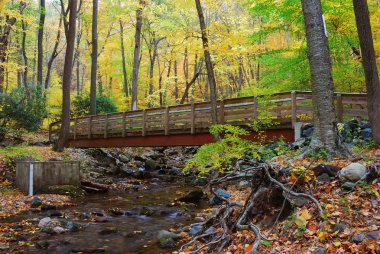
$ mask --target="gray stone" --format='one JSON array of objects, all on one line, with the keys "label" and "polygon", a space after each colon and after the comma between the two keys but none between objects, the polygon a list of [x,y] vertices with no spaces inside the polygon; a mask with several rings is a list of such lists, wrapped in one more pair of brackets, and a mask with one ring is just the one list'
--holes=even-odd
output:
[{"label": "gray stone", "polygon": [[365,234],[363,233],[359,233],[361,234],[355,235],[352,239],[352,241],[357,244],[361,243],[364,239],[365,238]]},{"label": "gray stone", "polygon": [[119,160],[124,163],[127,163],[131,161],[132,159],[133,158],[129,155],[119,155]]},{"label": "gray stone", "polygon": [[346,182],[342,184],[341,187],[342,188],[346,190],[353,190],[355,188],[356,184],[351,182]]},{"label": "gray stone", "polygon": [[158,237],[159,241],[161,239],[180,239],[182,235],[178,234],[165,230],[160,230],[158,233]]},{"label": "gray stone", "polygon": [[211,234],[216,232],[216,228],[212,226],[206,230],[205,233],[206,234]]},{"label": "gray stone", "polygon": [[378,231],[373,231],[368,233],[366,236],[366,238],[372,240],[376,241],[380,241],[380,230],[376,230]]},{"label": "gray stone", "polygon": [[326,173],[325,173],[321,174],[321,175],[317,177],[317,180],[321,182],[329,182],[331,180],[329,175]]},{"label": "gray stone", "polygon": [[225,190],[221,189],[218,189],[214,192],[218,195],[216,196],[214,194],[209,201],[209,204],[212,205],[218,205],[222,204],[222,200],[220,200],[217,196],[221,196],[220,197],[227,199],[231,197],[231,194]]},{"label": "gray stone", "polygon": [[43,228],[41,227],[45,227],[51,225],[52,225],[53,222],[50,217],[46,217],[42,219],[39,221],[38,227]]},{"label": "gray stone", "polygon": [[333,232],[340,231],[338,232],[343,232],[348,226],[342,223],[336,223],[333,228]]},{"label": "gray stone", "polygon": [[42,202],[40,198],[36,197],[34,197],[31,202],[31,208],[37,208],[41,206],[42,204]]},{"label": "gray stone", "polygon": [[361,164],[357,163],[353,163],[348,166],[343,168],[342,169],[339,173],[339,177],[341,181],[346,182],[348,181],[353,182],[359,181],[366,173],[366,167]]},{"label": "gray stone", "polygon": [[319,248],[311,252],[311,254],[325,254],[326,253],[326,249],[324,248]]},{"label": "gray stone", "polygon": [[196,226],[192,226],[189,232],[190,233],[188,234],[193,236],[199,234],[202,230],[202,226],[198,225],[194,225]]},{"label": "gray stone", "polygon": [[66,226],[67,229],[71,232],[78,232],[82,227],[82,225],[76,222],[69,221]]},{"label": "gray stone", "polygon": [[361,131],[361,135],[363,139],[364,140],[368,140],[372,138],[373,137],[371,128],[366,128]]},{"label": "gray stone", "polygon": [[153,160],[149,159],[145,161],[145,169],[148,171],[152,171],[160,169],[160,168],[157,162]]},{"label": "gray stone", "polygon": [[64,228],[60,226],[57,226],[53,228],[53,232],[57,234],[60,234],[66,232],[66,228],[65,230]]}]

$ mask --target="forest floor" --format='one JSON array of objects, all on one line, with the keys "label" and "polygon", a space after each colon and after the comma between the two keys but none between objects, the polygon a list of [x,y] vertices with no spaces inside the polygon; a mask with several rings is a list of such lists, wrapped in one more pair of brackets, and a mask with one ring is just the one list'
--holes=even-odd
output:
[{"label": "forest floor", "polygon": [[[271,160],[271,164],[279,168],[310,168],[307,172],[306,181],[298,182],[295,176],[284,180],[299,188],[304,193],[313,195],[320,203],[324,212],[323,218],[318,217],[318,210],[313,202],[304,202],[289,213],[287,217],[276,224],[273,223],[281,208],[275,208],[266,212],[260,220],[253,219],[251,222],[259,226],[263,239],[257,251],[252,249],[256,234],[250,230],[238,230],[234,232],[230,231],[231,241],[228,247],[224,248],[223,253],[290,253],[320,254],[327,253],[380,253],[380,179],[378,178],[369,183],[360,183],[350,190],[345,189],[337,177],[329,180],[319,180],[313,173],[312,168],[321,164],[326,164],[342,168],[356,162],[368,167],[380,163],[380,149],[370,149],[363,151],[354,158],[350,159],[335,158],[331,161],[317,160],[309,158],[297,159],[293,158],[290,162],[279,156]],[[239,184],[232,184],[225,188],[231,195],[230,202],[241,203],[245,204],[252,189],[251,187],[245,188],[239,188]],[[182,253],[188,253],[198,249],[197,253],[209,253],[210,249],[206,245],[211,241],[188,235],[184,243],[194,240],[192,244],[184,248]],[[211,214],[215,214],[219,207],[214,207],[199,215],[209,219]],[[239,210],[231,215],[236,217],[241,215]],[[223,232],[223,227],[218,227],[216,231]]]},{"label": "forest floor", "polygon": [[[271,160],[270,164],[279,169],[286,168],[302,168],[307,169],[307,173],[302,182],[292,175],[280,180],[293,184],[296,188],[314,196],[319,202],[323,208],[324,214],[322,218],[318,216],[318,212],[314,203],[308,202],[293,207],[286,216],[273,226],[273,224],[282,206],[265,211],[260,218],[251,221],[260,228],[263,239],[258,249],[260,253],[311,253],[315,254],[328,253],[380,253],[380,179],[377,178],[368,183],[360,183],[350,190],[344,188],[337,176],[323,181],[313,174],[312,168],[321,164],[325,164],[342,168],[354,162],[359,163],[367,167],[380,163],[380,149],[368,149],[359,152],[354,158],[348,159],[336,158],[331,161],[326,161],[319,159],[277,156]],[[43,160],[67,156],[67,153],[61,153],[53,152],[49,146],[33,145],[3,146],[0,150],[0,219],[11,219],[6,223],[2,223],[0,227],[0,253],[8,253],[9,243],[16,243],[20,246],[19,250],[25,250],[28,245],[33,245],[33,232],[39,231],[38,222],[29,220],[13,222],[11,218],[16,215],[31,212],[37,212],[43,208],[39,205],[35,208],[34,200],[15,188],[6,174],[14,161],[8,158],[28,155]],[[249,230],[236,230],[227,232],[231,237],[229,244],[224,248],[223,253],[258,253],[252,251],[253,243],[257,234]],[[180,234],[182,238],[176,245],[178,249],[184,244],[193,241],[190,245],[186,246],[181,253],[189,253],[202,247],[207,243],[207,237],[203,238],[190,234],[192,227],[187,229],[179,228],[172,228],[168,230]],[[253,188],[244,184],[236,183],[223,186],[231,195],[230,201],[240,202],[244,205]],[[65,195],[49,194],[37,195],[39,201],[46,206],[51,205],[58,209],[72,204],[72,199]],[[221,206],[212,206],[197,214],[196,218],[205,220],[218,210]],[[211,250],[206,246],[196,253],[207,253]],[[240,210],[236,210],[230,217],[237,217]],[[39,138],[31,137],[30,143],[37,142]],[[216,231],[223,232],[223,227],[215,227]]]}]

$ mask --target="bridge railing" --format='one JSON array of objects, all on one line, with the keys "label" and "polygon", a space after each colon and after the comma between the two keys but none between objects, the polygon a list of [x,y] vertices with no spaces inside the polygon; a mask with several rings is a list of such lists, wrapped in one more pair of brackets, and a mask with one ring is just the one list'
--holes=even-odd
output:
[{"label": "bridge railing", "polygon": [[[70,139],[85,139],[104,138],[137,136],[160,135],[206,133],[211,125],[211,106],[210,102],[202,102],[188,104],[114,113],[102,115],[79,117],[70,119]],[[311,92],[295,91],[289,92],[277,93],[270,96],[256,96],[219,100],[217,104],[218,118],[219,123],[244,126],[261,116],[261,112],[268,112],[273,121],[278,123],[277,127],[294,127],[296,122],[311,122],[313,117],[312,96]],[[367,116],[367,109],[366,94],[336,93],[334,97],[337,116],[338,120],[342,121],[344,117],[363,117]],[[53,139],[57,137],[60,130],[61,122],[51,123],[49,130],[49,138]]]}]

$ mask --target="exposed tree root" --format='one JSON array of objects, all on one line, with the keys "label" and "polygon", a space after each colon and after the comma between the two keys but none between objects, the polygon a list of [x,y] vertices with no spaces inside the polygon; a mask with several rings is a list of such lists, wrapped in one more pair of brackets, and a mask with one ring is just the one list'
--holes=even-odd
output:
[{"label": "exposed tree root", "polygon": [[[222,176],[218,176],[210,181],[210,190],[213,195],[222,202],[222,205],[215,211],[211,217],[200,225],[203,227],[201,233],[190,241],[182,246],[179,251],[183,251],[187,246],[196,246],[190,253],[198,253],[202,251],[206,253],[223,253],[225,248],[228,246],[231,240],[231,234],[239,230],[250,230],[255,234],[255,238],[252,243],[252,248],[250,253],[256,253],[260,245],[262,240],[273,241],[279,241],[276,239],[269,239],[262,234],[259,226],[252,223],[253,211],[264,210],[268,202],[261,202],[272,192],[274,188],[279,188],[287,195],[305,198],[313,202],[317,207],[319,216],[323,217],[323,210],[318,200],[309,194],[292,191],[293,186],[289,188],[270,174],[272,170],[268,164],[257,164],[243,171],[235,170],[228,173]],[[251,192],[244,202],[231,200],[220,196],[215,190],[222,185],[232,184],[243,180],[249,181],[251,188]],[[219,229],[219,230],[208,232],[206,231],[212,227]],[[281,214],[284,206],[282,203]],[[285,204],[286,199],[283,196]],[[277,216],[276,222],[280,216]]]}]

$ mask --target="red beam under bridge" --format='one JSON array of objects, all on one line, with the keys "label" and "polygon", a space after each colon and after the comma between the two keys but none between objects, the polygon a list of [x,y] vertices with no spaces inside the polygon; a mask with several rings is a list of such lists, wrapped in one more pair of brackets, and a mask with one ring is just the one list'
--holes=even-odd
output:
[{"label": "red beam under bridge", "polygon": [[[199,146],[205,144],[214,142],[214,139],[212,135],[208,133],[201,133],[197,134],[186,134],[166,135],[139,136],[129,137],[99,138],[85,139],[69,140],[67,147],[88,148],[101,148],[124,147],[148,147],[171,146]],[[292,142],[294,141],[294,129],[271,129],[264,132],[267,140],[277,140],[281,137],[283,137],[285,141]],[[242,137],[249,140],[258,140],[258,133],[252,133]]]}]

